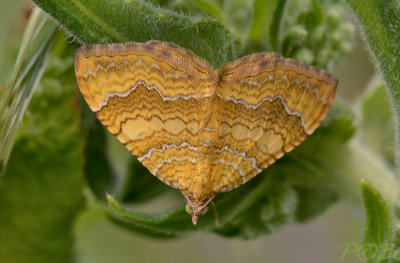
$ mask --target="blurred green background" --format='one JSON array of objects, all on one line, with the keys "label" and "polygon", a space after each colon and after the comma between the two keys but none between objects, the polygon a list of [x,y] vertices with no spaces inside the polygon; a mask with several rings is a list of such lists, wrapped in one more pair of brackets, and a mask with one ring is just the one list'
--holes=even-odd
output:
[{"label": "blurred green background", "polygon": [[[364,221],[363,212],[342,202],[338,202],[323,215],[303,225],[296,224],[288,225],[278,232],[268,236],[261,236],[254,240],[229,239],[206,233],[195,233],[182,238],[167,240],[153,239],[124,231],[108,222],[103,213],[95,208],[86,211],[77,219],[75,232],[76,244],[75,248],[76,262],[92,263],[112,262],[116,263],[139,262],[273,262],[281,263],[292,262],[304,263],[315,262],[333,263],[342,262],[359,262],[354,255],[349,255],[341,259],[343,247],[346,243],[356,243],[361,244]],[[10,53],[4,54],[5,46],[16,45],[21,37],[27,17],[32,5],[29,1],[21,0],[0,0],[0,82],[6,82],[12,67],[16,54]],[[354,47],[350,55],[345,58],[333,73],[340,81],[338,89],[338,95],[352,104],[357,104],[357,96],[374,75],[374,69],[369,60],[369,56],[362,41],[357,33]],[[157,206],[168,205],[170,196],[166,195],[161,202],[157,199]],[[153,209],[164,210],[160,206]]]}]

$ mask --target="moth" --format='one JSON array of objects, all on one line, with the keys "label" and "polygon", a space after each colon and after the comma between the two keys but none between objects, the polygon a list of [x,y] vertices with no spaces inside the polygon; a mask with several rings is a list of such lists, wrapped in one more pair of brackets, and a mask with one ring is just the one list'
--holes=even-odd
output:
[{"label": "moth", "polygon": [[319,126],[332,105],[338,80],[324,71],[275,54],[259,53],[240,58],[217,69],[188,50],[168,42],[150,41],[145,43],[134,43],[85,46],[76,51],[75,71],[79,88],[88,105],[105,127],[155,176],[169,186],[179,189],[187,201],[187,210],[192,216],[192,223],[196,224],[199,216],[209,203],[218,193],[230,191],[247,182],[299,144]]}]

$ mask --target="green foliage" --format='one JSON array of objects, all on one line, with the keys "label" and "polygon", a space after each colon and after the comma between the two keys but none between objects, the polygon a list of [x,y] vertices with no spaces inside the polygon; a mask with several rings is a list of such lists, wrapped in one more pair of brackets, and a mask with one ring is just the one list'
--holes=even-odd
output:
[{"label": "green foliage", "polygon": [[18,130],[21,119],[36,87],[45,69],[51,53],[53,49],[53,43],[51,40],[56,28],[54,24],[49,20],[45,14],[38,9],[32,11],[32,17],[27,25],[27,30],[22,39],[21,44],[15,64],[13,63],[14,69],[7,83],[0,84],[0,161],[6,163],[12,148],[14,140]]},{"label": "green foliage", "polygon": [[127,177],[121,190],[119,197],[120,201],[133,203],[142,202],[152,199],[172,189],[166,185],[159,180],[154,176],[135,158],[131,158],[128,167]]},{"label": "green foliage", "polygon": [[[83,142],[80,130],[80,112],[76,100],[78,93],[75,85],[72,59],[69,55],[68,59],[54,58],[48,68],[31,102],[19,134],[2,177],[0,188],[0,262],[67,262],[72,256],[73,239],[72,228],[76,216],[84,207],[82,171],[83,163],[82,155],[83,149]],[[68,65],[62,69],[60,65]],[[64,39],[62,35],[60,40]]]},{"label": "green foliage", "polygon": [[252,26],[249,31],[247,49],[256,51],[259,50],[271,50],[270,45],[270,34],[269,34],[271,26],[270,26],[275,13],[274,11],[276,7],[277,0],[253,0],[253,7],[254,13]]},{"label": "green foliage", "polygon": [[270,35],[269,33],[270,38],[270,42],[272,51],[279,51],[280,47],[279,42],[280,42],[279,35],[280,37],[281,26],[283,15],[283,14],[287,0],[278,0],[272,17],[272,20],[270,28]]},{"label": "green foliage", "polygon": [[[214,202],[218,212],[220,226],[216,227],[215,216],[211,210],[206,215],[202,216],[198,226],[194,227],[191,222],[191,217],[185,211],[184,206],[175,209],[162,214],[155,215],[151,215],[129,211],[123,208],[110,195],[108,198],[110,205],[125,219],[126,227],[134,226],[141,230],[141,234],[153,235],[153,233],[175,234],[196,231],[200,229],[206,229],[213,230],[217,233],[227,236],[235,236],[252,237],[263,232],[271,232],[273,226],[275,228],[285,223],[287,218],[292,214],[295,207],[296,200],[294,191],[290,194],[286,191],[293,191],[289,186],[279,187],[279,184],[274,184],[275,179],[271,176],[266,176],[265,174],[258,177],[242,187],[236,190],[217,197]],[[292,200],[286,200],[290,195]],[[262,222],[254,222],[255,219]]]},{"label": "green foliage", "polygon": [[390,104],[390,98],[381,80],[375,80],[372,84],[369,91],[363,99],[362,108],[362,117],[360,125],[360,138],[363,144],[368,147],[374,152],[378,154],[386,161],[389,166],[394,167],[395,158],[394,155],[394,143],[395,137],[394,132],[394,112]]},{"label": "green foliage", "polygon": [[381,195],[366,182],[362,180],[362,192],[366,214],[366,221],[364,241],[364,247],[367,248],[372,246],[378,248],[364,251],[366,257],[370,263],[388,262],[388,256],[385,252],[391,243],[391,233],[392,229],[390,213]]},{"label": "green foliage", "polygon": [[97,198],[105,200],[105,193],[111,191],[112,191],[116,178],[115,172],[108,159],[107,154],[106,135],[103,127],[90,110],[88,106],[81,100],[81,104],[83,108],[82,113],[82,120],[81,127],[83,130],[86,141],[84,155],[85,159],[84,172],[85,176],[90,187]]},{"label": "green foliage", "polygon": [[[214,200],[221,225],[216,225],[213,211],[199,218],[199,224],[194,227],[184,208],[184,198],[180,197],[176,208],[157,214],[136,212],[131,207],[174,191],[160,182],[132,157],[125,164],[119,156],[115,157],[109,137],[94,116],[78,97],[73,70],[73,50],[78,46],[62,42],[52,46],[58,38],[53,36],[54,26],[45,19],[45,26],[33,31],[34,26],[28,27],[27,34],[42,33],[43,39],[32,47],[35,55],[27,56],[26,70],[17,66],[10,83],[27,72],[31,83],[39,80],[49,55],[54,48],[51,62],[25,117],[8,163],[0,159],[0,171],[4,175],[0,189],[0,244],[0,261],[15,262],[57,262],[68,261],[73,243],[71,231],[75,217],[84,206],[83,189],[90,189],[110,221],[124,230],[162,239],[178,237],[183,234],[201,230],[210,231],[225,237],[251,238],[276,231],[290,221],[304,222],[322,213],[340,198],[361,207],[360,179],[365,178],[382,196],[364,182],[362,188],[367,217],[365,242],[373,242],[381,247],[388,243],[391,226],[389,210],[393,209],[400,191],[392,168],[399,159],[393,153],[391,138],[399,139],[398,129],[393,128],[393,117],[398,125],[399,105],[399,36],[398,23],[400,19],[398,5],[393,1],[377,1],[347,0],[360,22],[366,38],[383,74],[389,93],[385,93],[381,84],[377,84],[361,101],[361,121],[357,120],[352,108],[338,98],[319,129],[297,148],[248,183],[230,192],[217,196]],[[101,1],[89,0],[33,0],[36,4],[52,16],[71,38],[82,44],[136,41],[143,42],[152,39],[173,42],[192,51],[217,67],[240,56],[259,51],[274,51],[323,68],[333,68],[350,50],[354,28],[343,5],[337,1],[321,0],[259,0],[247,1],[201,0]],[[6,107],[10,116],[16,112],[9,105],[28,105],[30,96],[18,102],[1,88],[1,102],[5,93],[9,101]],[[399,150],[397,140],[394,149]],[[106,195],[106,191],[116,196]]]},{"label": "green foliage", "polygon": [[55,18],[73,38],[82,43],[88,44],[101,43],[126,42],[130,41],[145,42],[152,39],[173,42],[191,50],[199,56],[207,60],[217,68],[232,59],[233,52],[232,47],[232,39],[228,29],[223,26],[217,19],[196,15],[188,15],[177,13],[165,8],[156,7],[148,3],[137,1],[82,0],[65,1],[59,0],[35,0],[36,4]]},{"label": "green foliage", "polygon": [[400,171],[400,73],[400,60],[399,56],[400,52],[400,6],[398,1],[394,0],[381,1],[377,0],[366,1],[362,0],[346,0],[356,15],[362,28],[364,36],[382,74],[388,90],[395,113],[395,149],[396,153],[395,160],[398,172]]},{"label": "green foliage", "polygon": [[293,18],[285,22],[285,29],[282,38],[282,46],[278,51],[287,57],[293,57],[305,63],[328,69],[332,69],[344,55],[350,51],[354,27],[348,20],[348,16],[344,6],[336,1],[324,0],[319,1],[315,0],[309,0],[309,8],[304,8],[304,1],[293,1],[288,5],[287,16]]}]

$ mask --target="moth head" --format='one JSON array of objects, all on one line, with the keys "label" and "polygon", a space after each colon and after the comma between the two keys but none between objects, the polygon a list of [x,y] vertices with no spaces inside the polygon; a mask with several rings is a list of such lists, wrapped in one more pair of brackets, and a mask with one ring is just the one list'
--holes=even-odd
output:
[{"label": "moth head", "polygon": [[200,215],[205,215],[208,211],[207,205],[208,203],[203,206],[194,206],[189,202],[188,202],[185,207],[186,212],[191,215],[192,215],[192,222],[195,226],[197,223],[199,214]]}]

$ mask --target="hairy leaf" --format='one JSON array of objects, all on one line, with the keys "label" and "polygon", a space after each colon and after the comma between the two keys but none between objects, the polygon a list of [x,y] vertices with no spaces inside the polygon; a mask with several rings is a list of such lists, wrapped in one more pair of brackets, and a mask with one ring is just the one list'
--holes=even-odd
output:
[{"label": "hairy leaf", "polygon": [[[387,249],[391,242],[391,234],[392,228],[391,217],[385,202],[380,194],[365,181],[362,181],[362,190],[364,205],[366,212],[366,222],[364,238],[364,253],[369,263],[388,262],[388,256],[384,253],[391,251]],[[368,251],[367,247],[373,248]]]},{"label": "hairy leaf", "polygon": [[79,126],[80,122],[80,112],[76,102],[77,90],[73,80],[72,60],[61,62],[67,66],[67,71],[57,70],[58,75],[49,75],[50,69],[43,79],[28,109],[29,114],[25,117],[22,129],[17,139],[4,172],[0,188],[0,262],[8,262],[12,263],[23,262],[67,262],[71,257],[71,252],[73,245],[72,226],[77,214],[84,207],[82,174],[83,162],[82,154],[83,144]]},{"label": "hairy leaf", "polygon": [[393,110],[390,104],[390,99],[383,83],[376,79],[372,84],[369,91],[364,97],[362,103],[362,117],[360,125],[360,138],[363,144],[379,155],[393,168],[395,160],[394,151],[394,129]]},{"label": "hairy leaf", "polygon": [[116,180],[116,176],[107,155],[107,149],[105,129],[92,113],[86,104],[82,103],[83,108],[83,117],[81,126],[83,129],[86,141],[84,154],[85,158],[84,173],[89,185],[91,189],[98,199],[106,200],[106,192],[111,191],[112,190]]},{"label": "hairy leaf", "polygon": [[127,177],[124,183],[122,191],[119,194],[119,199],[124,202],[136,203],[146,201],[156,197],[172,189],[166,185],[153,175],[134,157],[131,157],[129,165],[127,175]]},{"label": "hairy leaf", "polygon": [[34,2],[60,23],[72,37],[84,44],[126,42],[130,41],[145,42],[152,39],[173,42],[192,51],[209,62],[216,67],[220,66],[233,59],[232,37],[229,30],[222,25],[220,21],[214,18],[197,15],[186,15],[182,13],[177,13],[169,9],[154,6],[142,1],[120,1],[98,0],[74,0],[70,1],[56,0],[35,0]]},{"label": "hairy leaf", "polygon": [[400,5],[398,0],[372,0],[368,1],[360,0],[345,0],[349,5],[357,17],[368,45],[378,65],[387,86],[395,111],[396,124],[395,129],[395,147],[396,153],[395,160],[398,169],[400,169],[400,73],[400,10]]}]

